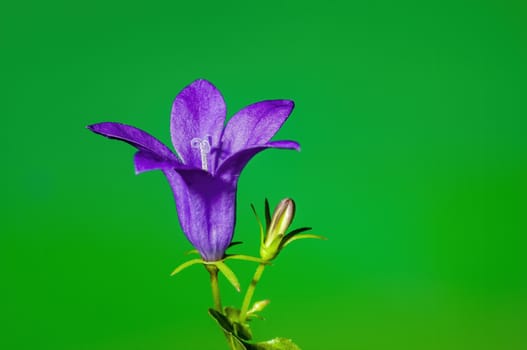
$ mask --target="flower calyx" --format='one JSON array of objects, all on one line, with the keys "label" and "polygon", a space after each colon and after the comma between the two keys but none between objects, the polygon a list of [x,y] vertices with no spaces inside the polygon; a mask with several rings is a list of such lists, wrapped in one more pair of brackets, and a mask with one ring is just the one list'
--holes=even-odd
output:
[{"label": "flower calyx", "polygon": [[[177,274],[191,266],[198,264],[203,264],[210,273],[210,269],[217,268],[226,278],[237,291],[240,292],[240,284],[237,277],[233,271],[229,268],[225,262],[227,260],[241,260],[254,262],[264,264],[269,264],[262,259],[255,257],[239,254],[226,254],[223,259],[215,261],[207,261],[202,258],[191,259],[181,264],[171,272],[170,276],[173,276]],[[184,254],[187,255],[200,253],[194,249]],[[233,242],[230,246],[236,245],[242,242]]]}]

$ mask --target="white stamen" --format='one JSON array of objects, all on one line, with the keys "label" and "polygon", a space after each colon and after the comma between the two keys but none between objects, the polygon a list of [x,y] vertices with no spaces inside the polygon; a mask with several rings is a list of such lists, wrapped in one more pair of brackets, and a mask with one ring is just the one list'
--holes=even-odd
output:
[{"label": "white stamen", "polygon": [[208,171],[208,169],[207,154],[210,153],[211,148],[210,143],[207,137],[206,137],[202,139],[200,138],[194,138],[190,141],[192,149],[193,148],[195,148],[200,150],[201,160],[201,165],[203,170]]}]

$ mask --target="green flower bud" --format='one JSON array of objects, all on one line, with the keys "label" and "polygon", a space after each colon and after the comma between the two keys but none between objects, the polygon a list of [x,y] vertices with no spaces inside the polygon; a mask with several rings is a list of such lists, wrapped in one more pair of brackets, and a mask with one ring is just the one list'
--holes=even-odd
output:
[{"label": "green flower bud", "polygon": [[284,238],[288,229],[292,222],[295,214],[295,204],[293,200],[289,198],[285,198],[278,204],[268,225],[266,234],[261,246],[260,253],[263,260],[271,260],[276,257],[280,250],[282,245],[282,241]]}]

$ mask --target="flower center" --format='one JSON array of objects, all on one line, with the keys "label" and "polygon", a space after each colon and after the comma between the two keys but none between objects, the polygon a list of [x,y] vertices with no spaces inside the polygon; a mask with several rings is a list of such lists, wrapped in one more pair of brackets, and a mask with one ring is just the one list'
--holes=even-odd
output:
[{"label": "flower center", "polygon": [[194,138],[190,141],[192,149],[193,148],[199,149],[201,158],[201,166],[203,170],[208,171],[208,165],[207,156],[210,152],[211,148],[210,143],[208,139],[209,137],[207,136],[203,138]]}]

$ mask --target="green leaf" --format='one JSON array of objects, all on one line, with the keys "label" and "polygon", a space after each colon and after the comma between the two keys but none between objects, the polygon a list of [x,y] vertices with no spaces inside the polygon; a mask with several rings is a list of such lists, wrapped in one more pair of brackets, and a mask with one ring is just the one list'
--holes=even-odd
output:
[{"label": "green leaf", "polygon": [[251,344],[246,344],[248,350],[301,350],[299,346],[295,344],[292,340],[284,338],[274,338],[274,339],[264,342],[255,343]]},{"label": "green leaf", "polygon": [[234,322],[234,327],[235,335],[236,335],[243,340],[247,341],[252,339],[253,335],[249,325],[247,324],[242,324],[238,322]]},{"label": "green leaf", "polygon": [[201,259],[192,259],[178,266],[171,274],[171,276],[173,276],[177,274],[187,268],[191,266],[199,263],[203,263],[203,260]]},{"label": "green leaf", "polygon": [[224,331],[230,333],[231,335],[234,331],[234,328],[231,322],[225,315],[218,311],[214,309],[209,308],[208,311],[212,318],[213,317]]},{"label": "green leaf", "polygon": [[243,339],[242,335],[235,332],[238,331],[237,327],[241,326],[240,324],[236,325],[225,315],[214,309],[208,309],[208,311],[211,316],[226,333],[232,346],[237,350],[301,350],[292,340],[284,338],[275,338],[268,341],[255,343],[249,342],[248,339]]},{"label": "green leaf", "polygon": [[214,309],[209,309],[208,311],[211,316],[218,324],[223,330],[226,334],[231,345],[233,349],[240,350],[248,350],[241,335],[236,335],[237,329],[234,329],[241,326],[240,324],[236,325],[225,315],[218,311]]},{"label": "green leaf", "polygon": [[233,349],[238,350],[248,350],[244,343],[235,336],[233,335],[229,335],[229,341],[231,342],[231,346],[233,346]]},{"label": "green leaf", "polygon": [[227,279],[234,287],[239,293],[240,290],[240,284],[236,276],[232,270],[223,262],[222,261],[218,261],[214,263]]}]

